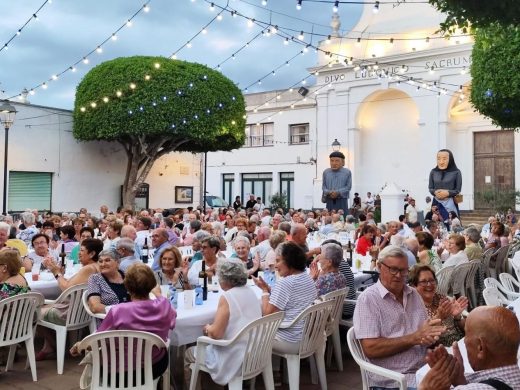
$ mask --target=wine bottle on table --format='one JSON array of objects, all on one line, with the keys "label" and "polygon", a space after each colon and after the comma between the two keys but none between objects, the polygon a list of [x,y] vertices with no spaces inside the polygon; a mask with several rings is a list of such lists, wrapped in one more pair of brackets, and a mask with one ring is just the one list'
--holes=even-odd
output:
[{"label": "wine bottle on table", "polygon": [[65,271],[66,263],[66,257],[65,246],[64,242],[61,246],[61,251],[59,254],[61,266],[62,266]]},{"label": "wine bottle on table", "polygon": [[147,242],[147,237],[145,237],[145,239],[144,244],[142,249],[141,258],[143,263],[146,264],[148,263],[149,251],[148,243]]},{"label": "wine bottle on table", "polygon": [[203,293],[203,301],[207,300],[208,287],[207,282],[208,284],[208,279],[206,271],[205,260],[202,260],[202,267],[200,272],[199,273],[199,283],[202,287]]}]

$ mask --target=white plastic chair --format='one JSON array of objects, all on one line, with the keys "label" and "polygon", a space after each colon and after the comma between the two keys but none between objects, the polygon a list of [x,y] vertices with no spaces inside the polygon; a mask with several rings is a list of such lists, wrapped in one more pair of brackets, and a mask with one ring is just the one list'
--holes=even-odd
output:
[{"label": "white plastic chair", "polygon": [[228,384],[229,390],[242,390],[243,380],[251,379],[262,373],[264,382],[266,389],[274,390],[274,385],[271,356],[272,352],[272,346],[276,332],[284,316],[284,312],[279,312],[260,318],[251,322],[241,329],[233,339],[229,340],[217,340],[204,336],[197,338],[196,357],[196,362],[190,365],[192,372],[190,386],[190,390],[195,390],[197,386],[199,371],[209,371],[204,363],[206,348],[209,344],[224,347],[230,347],[238,341],[247,340],[242,366],[239,376],[232,379]]},{"label": "white plastic chair", "polygon": [[[93,313],[90,309],[89,305],[88,304],[87,294],[88,290],[85,290],[82,295],[82,303],[85,309],[85,310],[91,318],[89,326],[90,333],[92,334],[96,332],[97,328],[97,319],[103,319],[106,317],[106,313]],[[154,298],[155,300],[155,295]]]},{"label": "white plastic chair", "polygon": [[330,341],[329,336],[331,339],[332,343],[329,343],[329,347],[327,355],[327,364],[330,366],[332,358],[332,350],[334,350],[335,358],[338,370],[339,371],[343,371],[341,344],[339,329],[339,323],[342,314],[344,301],[347,294],[348,294],[349,288],[345,288],[330,292],[320,297],[321,301],[330,301],[334,302],[325,330],[327,340]]},{"label": "white plastic chair", "polygon": [[[92,359],[92,381],[90,385],[90,390],[108,390],[112,389],[143,390],[156,389],[159,378],[153,380],[152,367],[152,347],[166,349],[165,353],[169,355],[167,344],[158,336],[152,333],[141,331],[119,330],[94,333],[84,338],[78,346],[78,351],[90,350]],[[164,390],[169,390],[169,362],[167,368],[162,376]],[[135,371],[135,387],[133,381],[132,374],[127,374]],[[127,375],[127,386],[123,386]],[[81,387],[85,387],[86,383],[80,383]],[[127,371],[123,370],[126,362]]]},{"label": "white plastic chair", "polygon": [[492,286],[486,287],[483,291],[483,296],[485,303],[489,306],[509,306],[512,302],[507,299],[496,287]]},{"label": "white plastic chair", "polygon": [[486,288],[489,287],[494,287],[503,294],[508,301],[512,301],[520,297],[520,293],[518,293],[513,290],[512,291],[508,289],[504,286],[497,280],[493,278],[486,278],[484,281],[484,285]]},{"label": "white plastic chair", "polygon": [[5,371],[12,370],[17,343],[24,342],[26,347],[28,360],[31,370],[33,381],[37,381],[36,364],[34,346],[34,328],[35,318],[38,314],[39,308],[44,302],[44,298],[42,294],[35,292],[19,294],[12,297],[0,300],[0,347],[9,346],[9,352]]},{"label": "white plastic chair", "polygon": [[370,385],[368,374],[370,372],[398,382],[399,390],[407,390],[407,382],[404,374],[381,367],[369,362],[364,353],[360,341],[355,337],[354,328],[350,328],[347,333],[347,341],[351,354],[358,365],[359,365],[361,373],[363,386],[363,390],[368,390]]},{"label": "white plastic chair", "polygon": [[322,390],[327,390],[327,385],[324,356],[326,339],[325,330],[334,302],[332,301],[325,301],[310,306],[300,313],[294,320],[287,324],[282,323],[279,329],[286,329],[293,326],[300,321],[304,322],[302,333],[302,339],[299,345],[299,350],[297,354],[291,354],[277,351],[273,348],[273,354],[282,357],[286,359],[289,379],[289,390],[295,390],[299,389],[300,372],[300,360],[309,357],[314,356],[317,367],[320,385]]},{"label": "white plastic chair", "polygon": [[512,292],[520,291],[520,283],[515,277],[508,273],[502,273],[499,275],[499,279],[502,285],[509,291],[514,291]]},{"label": "white plastic chair", "polygon": [[67,315],[65,325],[60,325],[49,322],[42,319],[38,320],[38,325],[54,330],[56,333],[57,370],[59,375],[63,374],[64,359],[66,346],[67,332],[71,330],[77,330],[85,327],[89,327],[91,322],[91,317],[87,312],[82,302],[82,297],[83,293],[87,288],[87,283],[70,287],[64,291],[62,293],[56,300],[45,300],[45,304],[65,303],[69,302],[69,306],[67,311]]}]

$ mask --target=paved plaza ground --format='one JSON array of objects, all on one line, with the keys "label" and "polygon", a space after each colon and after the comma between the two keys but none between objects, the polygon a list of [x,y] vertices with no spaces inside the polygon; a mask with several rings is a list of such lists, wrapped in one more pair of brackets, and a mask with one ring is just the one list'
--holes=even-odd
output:
[{"label": "paved plaza ground", "polygon": [[[79,389],[79,380],[83,367],[78,365],[80,359],[66,355],[64,375],[57,375],[55,360],[50,360],[37,362],[38,382],[33,382],[31,376],[30,369],[25,370],[25,351],[21,350],[13,371],[5,372],[5,364],[1,366],[0,381],[0,389],[11,390],[74,390]],[[343,347],[343,355],[344,371],[339,373],[332,362],[332,367],[327,369],[328,390],[362,390],[362,383],[359,368],[350,356],[345,343]],[[320,389],[319,385],[311,385],[310,372],[307,361],[302,361],[301,366],[300,390],[316,390]],[[204,389],[226,389],[212,383],[209,379],[205,378],[202,384]],[[179,363],[175,365],[175,374],[177,378],[183,367]],[[261,375],[257,384],[257,389],[263,389]],[[287,383],[275,388],[282,390],[289,389]]]}]

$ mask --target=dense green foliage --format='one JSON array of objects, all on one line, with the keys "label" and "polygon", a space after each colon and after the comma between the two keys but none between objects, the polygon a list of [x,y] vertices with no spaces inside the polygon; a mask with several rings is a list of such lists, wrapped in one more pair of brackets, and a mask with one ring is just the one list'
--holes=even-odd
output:
[{"label": "dense green foliage", "polygon": [[[167,148],[182,143],[173,150],[198,152],[235,149],[243,145],[245,134],[245,104],[240,90],[225,76],[202,65],[159,57],[136,56],[116,59],[102,63],[94,68],[86,75],[77,88],[74,112],[74,136],[81,140],[93,140],[126,141],[130,138],[143,136],[154,140],[159,136],[167,137],[171,140],[160,147]],[[135,83],[136,89],[129,88],[131,83]],[[103,97],[108,97],[108,104],[103,101]],[[95,109],[90,106],[93,102],[97,103]],[[117,98],[116,91],[123,93]]]},{"label": "dense green foliage", "polygon": [[448,33],[453,33],[456,26],[467,29],[471,25],[474,27],[485,27],[495,22],[505,25],[514,24],[519,24],[520,20],[520,1],[516,0],[429,0],[429,3],[436,7],[440,11],[447,14],[446,20],[441,25],[441,31]]},{"label": "dense green foliage", "polygon": [[485,28],[476,29],[475,42],[473,49],[471,72],[472,79],[471,96],[471,102],[480,113],[492,119],[493,124],[508,129],[520,129],[520,29],[515,26],[503,27],[495,24]]},{"label": "dense green foliage", "polygon": [[126,172],[123,184],[123,205],[128,208],[135,206],[135,194],[146,178],[155,161],[162,156],[174,151],[203,152],[234,149],[243,146],[245,135],[245,102],[240,90],[231,81],[221,74],[202,65],[158,57],[135,56],[115,59],[98,65],[89,72],[77,87],[74,114],[73,134],[75,138],[83,141],[102,140],[118,142],[123,146],[128,158]]}]

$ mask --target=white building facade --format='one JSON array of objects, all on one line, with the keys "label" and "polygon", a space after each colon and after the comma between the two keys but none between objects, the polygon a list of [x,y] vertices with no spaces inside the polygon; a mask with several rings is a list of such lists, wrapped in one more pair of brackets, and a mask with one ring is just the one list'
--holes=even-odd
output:
[{"label": "white building facade", "polygon": [[[72,135],[72,111],[21,103],[10,102],[18,112],[14,123],[9,132],[8,161],[8,188],[7,211],[12,212],[22,211],[27,208],[57,211],[76,211],[83,207],[95,212],[104,203],[113,211],[121,204],[121,188],[124,178],[126,162],[126,155],[121,145],[114,142],[78,142]],[[189,153],[172,153],[157,160],[147,178],[148,190],[148,205],[145,198],[138,199],[138,206],[154,208],[184,207],[199,203],[200,186],[201,156]],[[176,202],[175,193],[177,187],[181,202],[186,200],[186,194],[191,194],[194,201],[185,203]],[[2,147],[0,155],[2,162],[4,150]],[[3,178],[3,169],[0,174]]]},{"label": "white building facade", "polygon": [[320,48],[327,52],[318,54],[318,65],[312,70],[316,75],[316,83],[304,98],[295,91],[274,91],[246,96],[248,115],[248,139],[244,148],[231,152],[212,153],[208,155],[208,192],[220,195],[230,202],[237,195],[244,197],[252,193],[266,200],[276,192],[287,192],[291,207],[308,209],[323,207],[321,200],[322,171],[328,167],[328,158],[334,139],[341,143],[341,151],[346,155],[346,166],[352,171],[353,181],[351,196],[358,191],[363,198],[366,192],[378,193],[389,183],[394,183],[405,192],[414,196],[420,209],[428,192],[429,171],[436,165],[436,152],[443,148],[451,149],[463,177],[461,210],[470,210],[481,207],[477,194],[490,190],[514,190],[520,179],[519,159],[514,158],[520,139],[517,133],[498,129],[487,119],[476,113],[468,101],[472,42],[468,36],[455,36],[448,40],[435,38],[434,33],[443,17],[427,4],[402,4],[398,6],[385,5],[376,16],[372,11],[373,5],[367,5],[357,26],[346,37],[337,36],[338,26],[335,22],[332,40],[322,42]]}]

